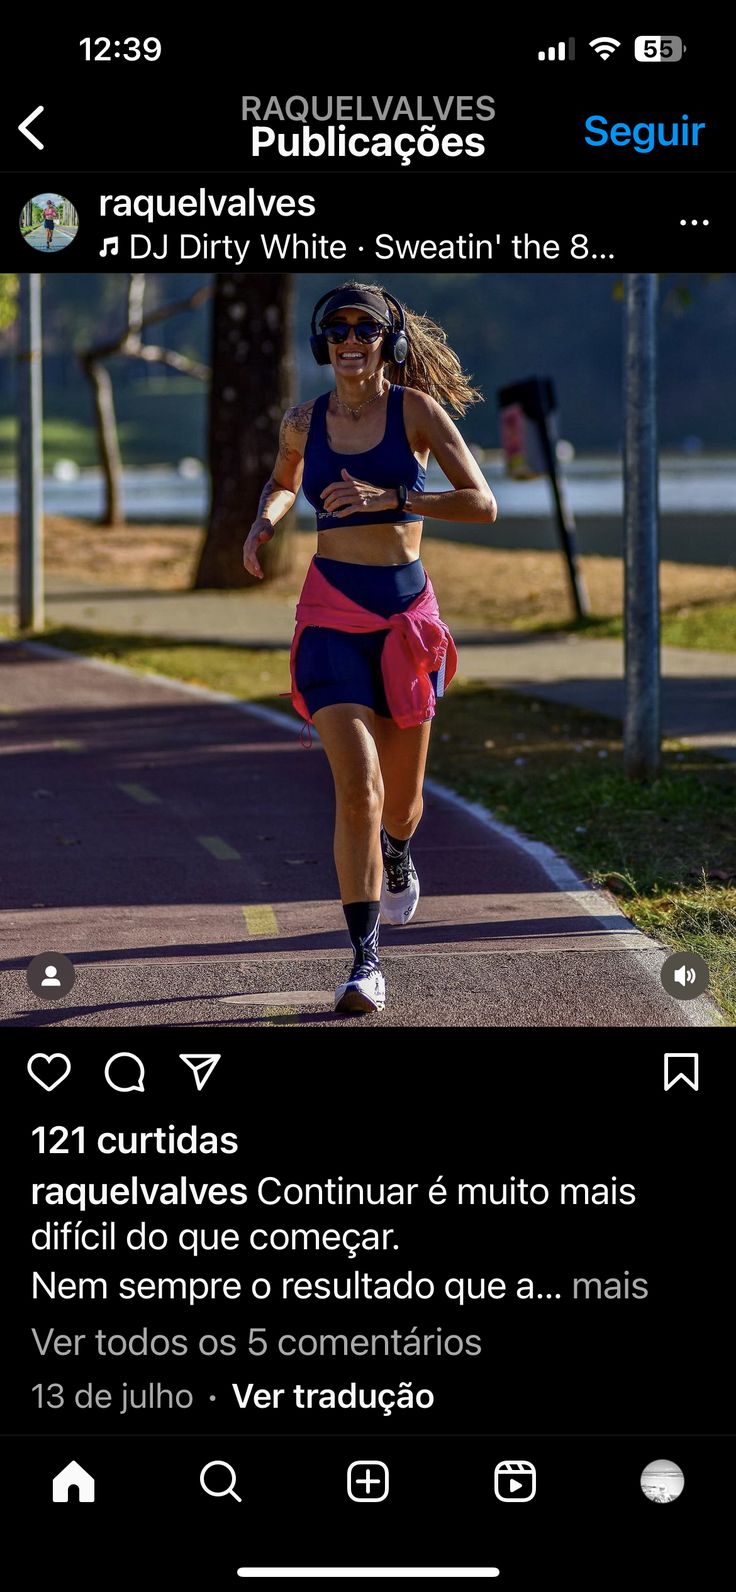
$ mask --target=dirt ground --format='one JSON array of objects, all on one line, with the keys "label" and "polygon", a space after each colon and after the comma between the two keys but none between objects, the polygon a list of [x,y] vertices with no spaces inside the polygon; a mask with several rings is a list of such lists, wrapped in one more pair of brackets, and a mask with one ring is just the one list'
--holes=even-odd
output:
[{"label": "dirt ground", "polygon": [[[567,621],[571,612],[564,561],[557,552],[499,550],[425,538],[421,556],[435,586],[445,619],[489,629],[529,623]],[[100,585],[155,590],[185,590],[190,588],[203,532],[192,526],[134,525],[112,530],[62,516],[47,516],[45,523],[45,562],[47,571]],[[736,600],[736,568],[662,562],[661,569],[662,609],[680,609],[683,605]],[[594,614],[621,614],[623,601],[623,568],[621,560],[592,555],[580,558]],[[294,571],[250,592],[255,605],[262,596],[297,600],[308,564],[316,548],[313,533],[294,535]],[[0,566],[9,567],[15,560],[15,519],[9,514],[0,516]]]}]

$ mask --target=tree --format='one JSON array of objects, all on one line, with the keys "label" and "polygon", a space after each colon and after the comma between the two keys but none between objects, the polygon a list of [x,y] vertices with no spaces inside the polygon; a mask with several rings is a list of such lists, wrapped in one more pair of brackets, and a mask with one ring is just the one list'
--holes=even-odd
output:
[{"label": "tree", "polygon": [[208,368],[195,359],[161,345],[143,342],[143,333],[146,328],[190,308],[196,308],[211,295],[209,286],[200,288],[186,299],[162,306],[144,315],[143,308],[146,280],[145,273],[131,273],[128,286],[125,325],[119,334],[106,342],[79,352],[80,363],[92,387],[99,446],[105,484],[105,507],[101,523],[110,526],[124,523],[122,488],[122,464],[119,447],[111,376],[103,361],[115,354],[152,363],[160,363],[205,381],[210,373]]},{"label": "tree", "polygon": [[[292,347],[293,280],[289,274],[221,273],[216,278],[213,321],[209,443],[211,479],[211,503],[208,528],[195,579],[195,587],[233,588],[256,584],[243,567],[242,547],[256,513],[262,489],[272,470],[277,452],[280,423],[286,409],[294,402]],[[258,551],[265,579],[288,571],[292,557],[291,537],[286,528],[291,517],[280,523],[276,536]]]},{"label": "tree", "polygon": [[19,280],[17,274],[0,274],[0,330],[13,324],[17,318],[19,303]]}]

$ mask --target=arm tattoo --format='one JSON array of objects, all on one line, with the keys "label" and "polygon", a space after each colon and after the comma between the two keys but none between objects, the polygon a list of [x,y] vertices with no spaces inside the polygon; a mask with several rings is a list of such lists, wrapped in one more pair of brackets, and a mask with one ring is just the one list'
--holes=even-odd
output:
[{"label": "arm tattoo", "polygon": [[313,401],[294,407],[287,411],[281,422],[277,458],[272,472],[262,491],[258,509],[258,517],[268,517],[267,511],[274,501],[280,501],[279,510],[276,514],[273,523],[281,517],[295,500],[295,493],[279,481],[280,470],[293,472],[303,456],[303,446],[294,446],[295,435],[301,439],[309,430]]},{"label": "arm tattoo", "polygon": [[294,467],[303,456],[304,446],[294,446],[294,438],[305,439],[309,430],[313,400],[304,404],[295,406],[286,412],[280,426],[278,454],[273,477],[278,480],[279,467]]},{"label": "arm tattoo", "polygon": [[302,456],[298,449],[292,447],[280,437],[277,458],[274,470],[274,475],[277,479],[280,465],[289,466],[294,466]]},{"label": "arm tattoo", "polygon": [[314,400],[294,407],[288,410],[284,416],[282,423],[282,434],[288,429],[297,432],[308,432]]}]

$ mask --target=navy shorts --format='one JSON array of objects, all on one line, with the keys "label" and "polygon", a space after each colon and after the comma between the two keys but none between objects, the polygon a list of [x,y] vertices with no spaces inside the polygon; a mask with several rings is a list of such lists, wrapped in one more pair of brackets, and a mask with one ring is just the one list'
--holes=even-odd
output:
[{"label": "navy shorts", "polygon": [[[370,707],[381,717],[391,718],[383,684],[381,657],[388,631],[379,631],[356,634],[324,627],[309,626],[303,631],[297,652],[295,672],[297,685],[312,716],[322,707],[351,701]],[[397,566],[373,566],[349,563],[315,556],[314,563],[328,581],[352,600],[383,617],[405,610],[426,585],[426,573],[420,559]],[[429,675],[437,698],[444,694],[445,661],[440,668]]]}]

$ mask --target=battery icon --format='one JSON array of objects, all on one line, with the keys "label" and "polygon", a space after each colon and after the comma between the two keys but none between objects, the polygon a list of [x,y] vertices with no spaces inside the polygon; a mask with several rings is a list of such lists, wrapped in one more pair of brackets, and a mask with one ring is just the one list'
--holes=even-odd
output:
[{"label": "battery icon", "polygon": [[679,61],[683,57],[684,49],[682,38],[675,36],[638,36],[635,40],[635,57],[637,61],[652,62]]}]

